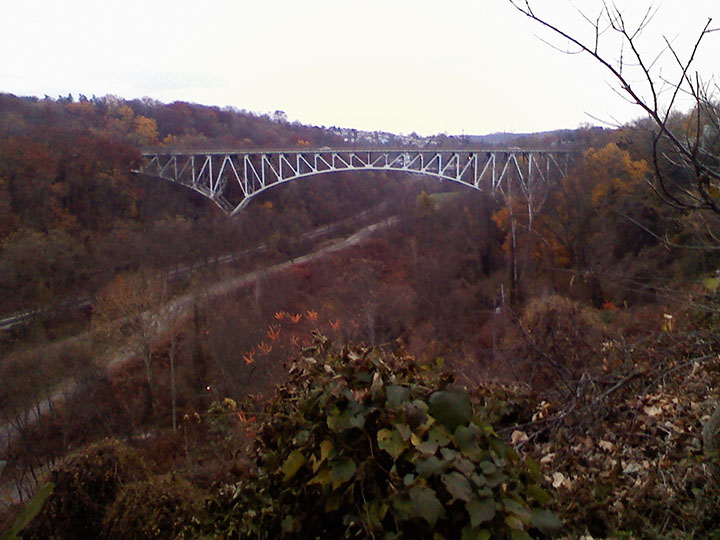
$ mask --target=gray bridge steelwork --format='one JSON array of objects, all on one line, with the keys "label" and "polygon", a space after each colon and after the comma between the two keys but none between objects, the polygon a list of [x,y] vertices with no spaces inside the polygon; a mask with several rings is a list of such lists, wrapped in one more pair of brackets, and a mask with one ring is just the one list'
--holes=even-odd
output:
[{"label": "gray bridge steelwork", "polygon": [[427,175],[455,182],[477,190],[494,193],[516,178],[527,193],[535,182],[550,182],[565,175],[573,153],[568,151],[506,149],[502,150],[352,149],[321,149],[283,150],[179,151],[161,150],[143,152],[143,165],[136,173],[165,179],[195,190],[214,201],[223,211],[232,216],[246,206],[253,197],[268,189],[289,181],[315,175],[343,171],[398,171],[411,174]]}]

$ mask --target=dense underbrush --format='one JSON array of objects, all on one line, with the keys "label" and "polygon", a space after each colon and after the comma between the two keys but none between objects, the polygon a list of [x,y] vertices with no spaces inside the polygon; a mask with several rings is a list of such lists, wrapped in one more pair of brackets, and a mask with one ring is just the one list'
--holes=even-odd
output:
[{"label": "dense underbrush", "polygon": [[[323,538],[539,538],[558,534],[564,538],[718,538],[720,490],[714,475],[719,461],[704,445],[702,432],[717,404],[720,341],[712,331],[712,320],[694,318],[682,327],[637,336],[608,335],[609,326],[565,299],[552,298],[530,304],[518,322],[526,359],[551,339],[557,346],[528,361],[550,374],[535,388],[525,382],[486,382],[467,391],[453,382],[453,374],[433,364],[420,364],[400,351],[360,347],[333,348],[323,336],[293,358],[288,379],[268,401],[220,399],[205,413],[186,419],[185,438],[205,429],[203,438],[183,460],[174,461],[170,475],[157,459],[143,460],[117,442],[98,444],[64,461],[50,477],[57,486],[26,538],[80,538],[78,531],[92,531],[88,537],[125,538]],[[553,338],[542,320],[569,317],[590,329],[568,334],[565,343]],[[203,460],[229,463],[216,469],[213,483],[202,474]],[[563,328],[562,319],[551,328]]]}]

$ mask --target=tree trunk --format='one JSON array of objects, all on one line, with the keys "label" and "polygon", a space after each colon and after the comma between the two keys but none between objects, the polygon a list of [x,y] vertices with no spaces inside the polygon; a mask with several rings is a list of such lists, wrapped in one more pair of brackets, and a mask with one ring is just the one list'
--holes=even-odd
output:
[{"label": "tree trunk", "polygon": [[147,347],[144,356],[144,362],[146,370],[147,392],[147,399],[149,408],[154,418],[155,415],[155,407],[153,379],[152,367],[151,363],[152,359],[152,352]]},{"label": "tree trunk", "polygon": [[175,367],[174,354],[171,353],[169,363],[170,361],[171,392],[171,404],[172,422],[173,432],[177,431],[176,404],[176,390]]},{"label": "tree trunk", "polygon": [[707,458],[710,462],[710,468],[714,479],[716,483],[720,483],[720,404],[719,402],[711,416],[704,425],[702,429],[702,433],[705,452]]}]

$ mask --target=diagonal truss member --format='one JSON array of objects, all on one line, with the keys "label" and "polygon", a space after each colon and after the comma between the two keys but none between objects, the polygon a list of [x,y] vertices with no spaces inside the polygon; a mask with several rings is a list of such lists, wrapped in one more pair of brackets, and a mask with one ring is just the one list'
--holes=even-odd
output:
[{"label": "diagonal truss member", "polygon": [[513,180],[519,181],[523,189],[529,191],[534,182],[550,182],[564,177],[573,154],[567,151],[489,150],[399,150],[377,149],[355,150],[329,149],[278,151],[172,151],[164,150],[143,152],[143,163],[138,173],[165,179],[192,189],[211,199],[227,214],[234,215],[247,205],[253,197],[268,189],[286,182],[310,176],[341,171],[399,171],[411,174],[427,175],[459,183],[474,189],[493,193],[504,188],[504,184]]}]

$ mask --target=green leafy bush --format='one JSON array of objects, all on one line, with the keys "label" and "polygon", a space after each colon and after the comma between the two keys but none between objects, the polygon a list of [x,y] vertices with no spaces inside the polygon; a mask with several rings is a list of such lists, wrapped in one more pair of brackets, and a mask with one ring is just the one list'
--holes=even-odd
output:
[{"label": "green leafy bush", "polygon": [[514,451],[503,444],[490,426],[479,422],[466,392],[451,385],[452,380],[419,368],[412,360],[387,356],[375,349],[354,348],[334,354],[324,338],[293,366],[290,381],[278,389],[275,398],[266,408],[267,419],[260,428],[254,450],[258,476],[253,480],[227,486],[208,503],[208,521],[197,534],[229,538],[367,538],[528,539],[553,532],[561,525],[553,515],[539,508],[549,497],[541,487],[538,467],[522,464]]}]

